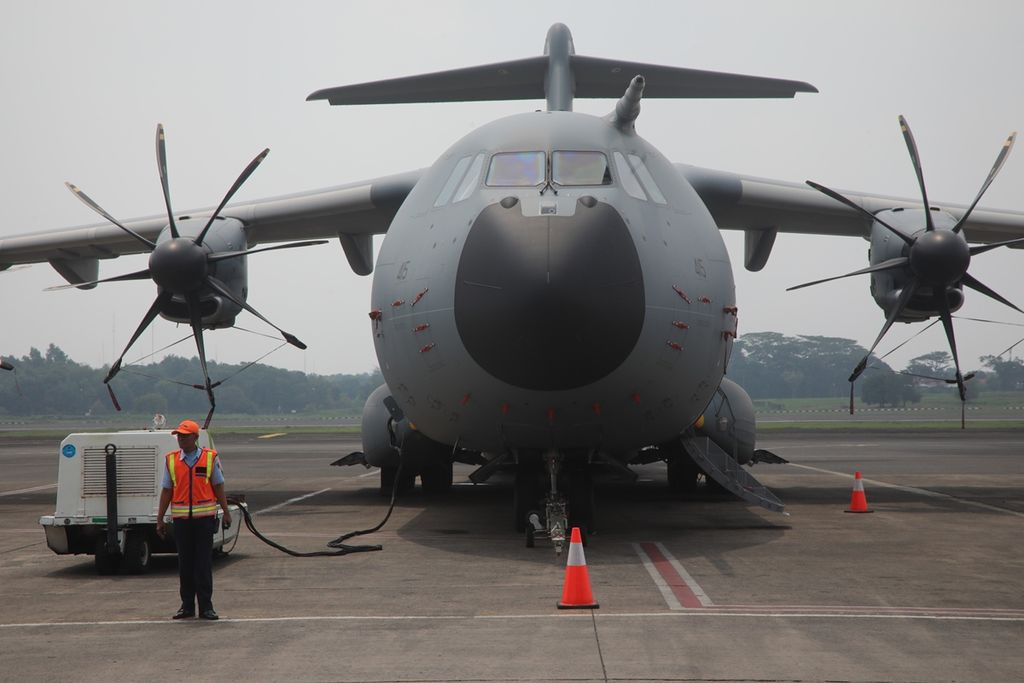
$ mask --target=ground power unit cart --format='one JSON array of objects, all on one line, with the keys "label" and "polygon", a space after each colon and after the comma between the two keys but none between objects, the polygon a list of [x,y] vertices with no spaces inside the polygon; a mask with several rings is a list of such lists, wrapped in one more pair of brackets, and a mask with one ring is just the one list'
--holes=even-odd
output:
[{"label": "ground power unit cart", "polygon": [[[69,435],[60,444],[56,509],[53,515],[43,516],[39,521],[45,532],[48,547],[58,554],[93,554],[98,573],[143,573],[148,567],[153,554],[177,552],[170,529],[163,540],[156,533],[157,514],[166,453],[179,449],[176,437],[168,430],[141,430],[106,433],[78,433]],[[218,523],[213,543],[214,553],[221,554],[233,548],[241,526],[237,505],[231,504],[233,523],[227,530]],[[212,441],[206,431],[201,430],[199,447],[212,447]],[[217,509],[218,521],[223,512]]]}]

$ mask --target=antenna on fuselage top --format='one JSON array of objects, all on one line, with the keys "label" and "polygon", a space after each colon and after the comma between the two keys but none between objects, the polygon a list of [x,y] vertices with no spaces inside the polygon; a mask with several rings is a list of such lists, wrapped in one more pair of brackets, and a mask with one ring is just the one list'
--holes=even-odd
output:
[{"label": "antenna on fuselage top", "polygon": [[645,85],[645,80],[643,76],[637,75],[631,81],[624,95],[618,101],[614,110],[607,118],[616,128],[625,132],[633,130],[635,122],[640,112],[640,101],[642,97]]}]

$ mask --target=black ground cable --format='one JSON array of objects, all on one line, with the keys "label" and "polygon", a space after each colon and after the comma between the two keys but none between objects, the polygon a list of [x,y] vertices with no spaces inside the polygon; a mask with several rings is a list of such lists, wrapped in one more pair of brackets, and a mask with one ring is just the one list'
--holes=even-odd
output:
[{"label": "black ground cable", "polygon": [[393,511],[396,500],[396,496],[400,481],[403,467],[403,461],[400,457],[398,467],[395,474],[388,511],[382,521],[373,528],[350,532],[339,537],[327,543],[328,547],[335,548],[341,548],[350,547],[345,545],[344,541],[356,536],[369,534],[380,530],[386,523],[389,519]]},{"label": "black ground cable", "polygon": [[[256,527],[251,514],[240,498],[227,497],[229,504],[236,504],[241,510],[246,527],[258,538],[266,544],[278,550],[294,557],[321,557],[347,555],[352,553],[378,551],[383,549],[382,545],[347,545],[339,542],[354,535],[366,533],[381,528],[391,514],[390,508],[383,522],[372,530],[353,532],[326,544],[336,550],[326,551],[298,552],[279,544],[263,535]],[[392,501],[392,509],[394,502],[394,495]]]}]

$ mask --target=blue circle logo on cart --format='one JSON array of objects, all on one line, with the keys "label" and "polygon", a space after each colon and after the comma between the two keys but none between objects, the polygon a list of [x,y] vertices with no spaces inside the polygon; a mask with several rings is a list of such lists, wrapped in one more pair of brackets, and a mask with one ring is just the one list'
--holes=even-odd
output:
[{"label": "blue circle logo on cart", "polygon": [[69,458],[73,458],[76,454],[76,447],[72,444],[67,444],[63,446],[61,453],[64,457]]}]

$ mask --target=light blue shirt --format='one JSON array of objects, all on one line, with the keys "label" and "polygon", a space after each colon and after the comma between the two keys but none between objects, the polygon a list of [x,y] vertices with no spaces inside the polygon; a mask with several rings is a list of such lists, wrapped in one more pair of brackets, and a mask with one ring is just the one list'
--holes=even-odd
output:
[{"label": "light blue shirt", "polygon": [[[215,486],[223,484],[225,480],[222,471],[219,456],[215,461],[214,473],[211,478],[211,484]],[[197,447],[192,453],[180,453],[180,459],[184,461],[187,466],[192,467],[197,461],[201,453],[201,449]],[[173,487],[169,471],[166,466],[166,461],[163,469],[162,488],[167,489],[172,489]]]}]

